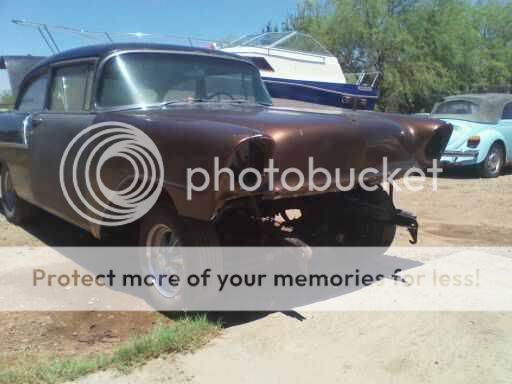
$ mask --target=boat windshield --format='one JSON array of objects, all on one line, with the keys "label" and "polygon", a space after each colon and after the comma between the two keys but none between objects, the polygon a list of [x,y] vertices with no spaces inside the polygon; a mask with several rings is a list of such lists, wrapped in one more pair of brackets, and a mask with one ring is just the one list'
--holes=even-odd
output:
[{"label": "boat windshield", "polygon": [[330,52],[312,37],[306,34],[298,32],[271,32],[258,35],[249,35],[235,41],[230,44],[229,47],[244,46],[272,48],[315,54],[326,56],[333,56]]},{"label": "boat windshield", "polygon": [[247,41],[242,45],[252,46],[256,46],[269,47],[273,45],[282,39],[286,37],[290,33],[277,33],[279,32],[274,33],[270,32],[271,33],[266,33],[259,35],[257,35],[251,39]]},{"label": "boat windshield", "polygon": [[248,63],[234,59],[211,56],[165,53],[154,53],[138,52],[118,55],[112,58],[105,64],[100,82],[96,101],[99,106],[109,108],[115,107],[148,106],[167,105],[179,103],[203,102],[271,104],[271,100],[261,80],[258,70]]}]

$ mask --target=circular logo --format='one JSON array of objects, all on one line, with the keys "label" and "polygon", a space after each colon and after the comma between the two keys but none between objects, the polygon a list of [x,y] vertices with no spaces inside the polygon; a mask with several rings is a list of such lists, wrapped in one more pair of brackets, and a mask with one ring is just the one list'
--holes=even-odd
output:
[{"label": "circular logo", "polygon": [[[102,122],[88,127],[75,136],[68,145],[61,159],[59,173],[60,185],[66,200],[76,213],[88,221],[103,226],[120,226],[134,222],[146,214],[154,205],[158,199],[163,187],[164,168],[162,158],[155,144],[148,135],[132,125],[120,122]],[[120,177],[119,170],[114,165],[114,161],[116,165],[123,164],[123,169],[131,168],[119,186],[107,186],[102,179],[102,175],[108,174],[110,181]],[[110,166],[105,166],[109,161],[113,161]],[[68,171],[71,166],[71,175]]]}]

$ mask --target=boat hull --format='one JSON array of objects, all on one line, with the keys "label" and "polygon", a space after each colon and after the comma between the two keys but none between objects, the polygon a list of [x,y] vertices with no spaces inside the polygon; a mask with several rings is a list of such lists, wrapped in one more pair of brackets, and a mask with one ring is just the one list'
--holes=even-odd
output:
[{"label": "boat hull", "polygon": [[262,77],[263,80],[270,94],[274,98],[289,99],[318,104],[346,108],[356,108],[366,110],[373,110],[377,101],[377,94],[376,90],[372,88],[359,86],[354,84],[345,84],[309,81]]}]

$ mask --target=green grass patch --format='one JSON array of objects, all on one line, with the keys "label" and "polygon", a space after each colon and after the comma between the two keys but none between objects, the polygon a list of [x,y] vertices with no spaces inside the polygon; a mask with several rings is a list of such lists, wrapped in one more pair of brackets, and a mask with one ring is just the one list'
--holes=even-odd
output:
[{"label": "green grass patch", "polygon": [[179,319],[168,325],[158,324],[148,333],[135,337],[126,343],[120,346],[110,354],[100,354],[92,356],[65,358],[39,363],[32,365],[27,361],[18,366],[0,370],[0,383],[4,384],[49,383],[56,383],[74,380],[80,377],[102,370],[113,368],[122,372],[126,372],[150,359],[155,358],[163,354],[195,350],[220,331],[220,326],[209,322],[205,316]]}]

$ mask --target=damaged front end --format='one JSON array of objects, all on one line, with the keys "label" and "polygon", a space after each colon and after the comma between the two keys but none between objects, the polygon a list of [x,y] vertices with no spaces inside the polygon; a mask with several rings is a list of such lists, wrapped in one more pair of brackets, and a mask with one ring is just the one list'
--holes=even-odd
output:
[{"label": "damaged front end", "polygon": [[397,227],[406,227],[411,237],[410,244],[416,244],[418,240],[418,224],[416,216],[395,207],[390,194],[380,187],[374,191],[368,192],[358,188],[352,191],[276,200],[265,200],[254,197],[232,200],[222,211],[216,221],[224,245],[235,246],[271,246],[290,245],[291,239],[305,243],[311,246],[353,246],[389,247],[394,240]]},{"label": "damaged front end", "polygon": [[[378,168],[372,177],[362,177],[368,189],[358,184],[347,190],[340,191],[335,185],[320,192],[311,189],[311,185],[305,183],[303,188],[289,192],[278,181],[270,191],[264,187],[244,196],[240,190],[235,190],[223,203],[216,216],[216,221],[226,245],[289,245],[292,238],[312,246],[360,246],[389,247],[394,240],[397,226],[406,228],[411,238],[409,243],[417,245],[419,226],[417,217],[409,212],[396,208],[393,199],[394,188],[391,182],[387,191],[382,187],[387,171],[377,167],[375,160],[389,155],[391,170],[402,166],[403,170],[396,175],[398,179],[411,168],[426,169],[439,160],[451,134],[452,126],[436,121],[411,121],[399,116],[394,116],[402,124],[404,135],[392,142],[389,138],[379,141],[377,133],[368,138],[372,145],[364,144],[365,153],[357,157],[360,163]],[[237,175],[248,166],[260,169],[272,155],[283,162],[285,144],[270,140],[271,136],[266,136],[264,141],[261,137],[252,145],[248,145],[249,141],[245,142],[243,153],[235,155],[232,167]],[[292,153],[285,161],[290,165],[299,163],[307,175],[307,169],[300,160],[294,159],[302,153]],[[356,177],[361,174],[362,168],[358,167]],[[325,180],[315,180],[324,186]],[[219,196],[226,197],[221,191]]]}]

